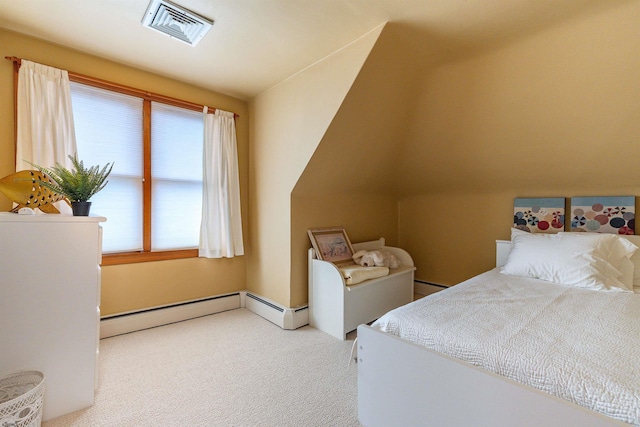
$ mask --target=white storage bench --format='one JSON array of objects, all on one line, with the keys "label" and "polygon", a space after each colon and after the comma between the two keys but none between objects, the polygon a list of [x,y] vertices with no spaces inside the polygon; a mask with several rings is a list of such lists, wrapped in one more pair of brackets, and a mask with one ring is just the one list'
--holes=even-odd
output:
[{"label": "white storage bench", "polygon": [[346,339],[346,333],[356,329],[358,325],[371,322],[393,309],[413,301],[414,274],[415,268],[411,256],[403,249],[385,246],[385,238],[378,240],[353,244],[353,251],[385,249],[394,254],[403,263],[398,269],[391,269],[389,275],[364,281],[354,285],[347,286],[341,272],[335,264],[317,259],[313,248],[309,249],[308,257],[309,269],[309,321],[310,325],[342,340]]}]

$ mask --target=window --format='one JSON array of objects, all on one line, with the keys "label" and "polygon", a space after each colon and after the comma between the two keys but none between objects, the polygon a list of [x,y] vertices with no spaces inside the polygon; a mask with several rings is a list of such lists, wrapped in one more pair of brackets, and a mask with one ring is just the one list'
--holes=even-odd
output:
[{"label": "window", "polygon": [[202,114],[180,108],[152,102],[151,111],[151,160],[152,191],[151,250],[179,249],[198,246],[202,207],[202,182],[203,170],[202,163],[203,121]]},{"label": "window", "polygon": [[125,254],[117,262],[136,262],[151,259],[165,259],[157,256],[160,251],[193,250],[180,256],[196,256],[198,243],[201,212],[203,121],[201,112],[150,100],[141,95],[121,93],[80,83],[74,81],[71,85],[74,119],[79,158],[88,165],[115,163],[107,187],[92,198],[92,212],[106,216],[108,220],[103,225],[103,248],[106,264],[110,263],[108,254]]}]

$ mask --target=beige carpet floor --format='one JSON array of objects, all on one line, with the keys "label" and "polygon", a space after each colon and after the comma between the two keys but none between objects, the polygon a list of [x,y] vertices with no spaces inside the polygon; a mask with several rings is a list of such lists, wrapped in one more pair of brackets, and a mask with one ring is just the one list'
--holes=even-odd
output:
[{"label": "beige carpet floor", "polygon": [[120,427],[133,426],[360,426],[357,420],[357,366],[348,364],[353,340],[342,341],[309,326],[293,331],[285,331],[244,308],[102,340],[100,345],[99,382],[94,406],[43,423],[43,427],[80,426]]}]

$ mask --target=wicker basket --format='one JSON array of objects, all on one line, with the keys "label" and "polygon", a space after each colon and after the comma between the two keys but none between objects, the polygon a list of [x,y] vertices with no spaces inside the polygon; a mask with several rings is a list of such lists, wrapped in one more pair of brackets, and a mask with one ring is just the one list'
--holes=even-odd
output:
[{"label": "wicker basket", "polygon": [[41,372],[35,371],[21,371],[0,378],[0,427],[39,427],[41,424],[44,388],[44,376]]}]

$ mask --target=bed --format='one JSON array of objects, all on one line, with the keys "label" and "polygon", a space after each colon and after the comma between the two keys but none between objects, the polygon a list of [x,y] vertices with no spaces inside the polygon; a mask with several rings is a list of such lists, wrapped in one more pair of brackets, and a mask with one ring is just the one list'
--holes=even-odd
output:
[{"label": "bed", "polygon": [[497,267],[460,284],[389,312],[372,324],[359,326],[357,344],[358,372],[358,416],[363,426],[593,426],[640,425],[640,258],[640,236],[620,236],[585,233],[561,233],[555,237],[534,236],[514,230],[511,241],[497,242]]}]

